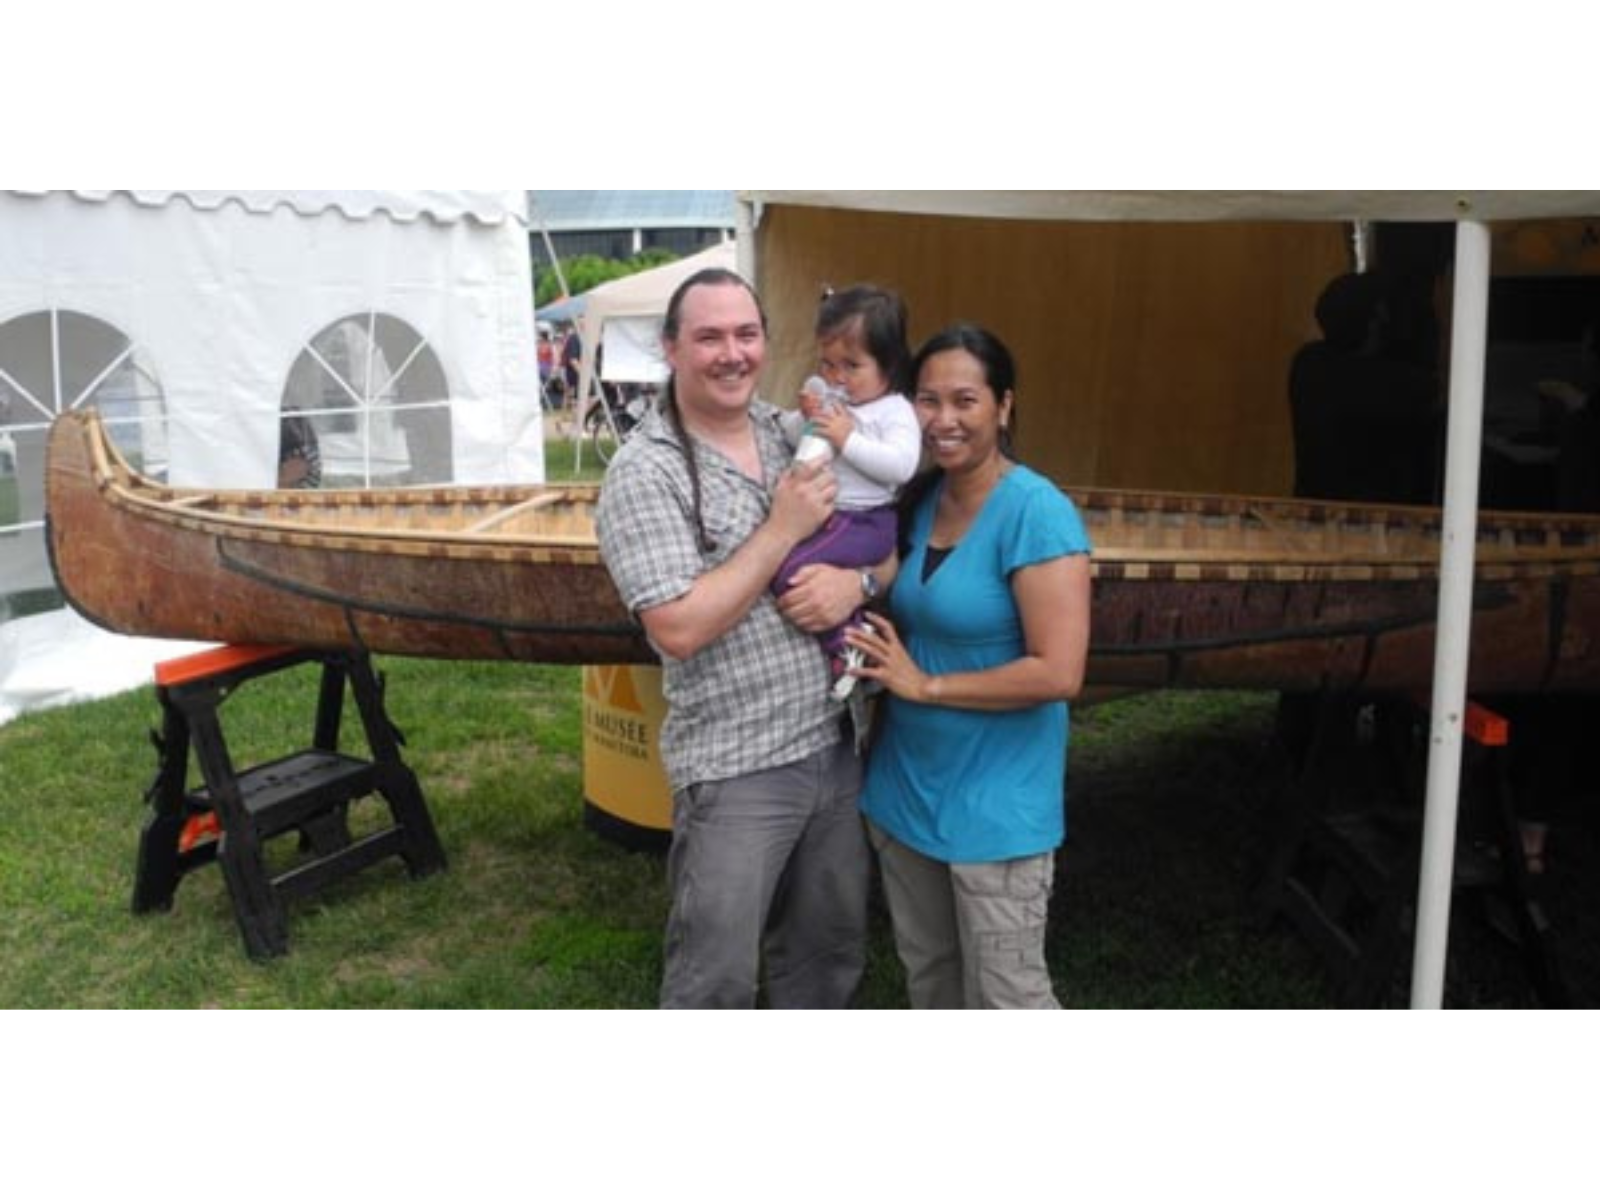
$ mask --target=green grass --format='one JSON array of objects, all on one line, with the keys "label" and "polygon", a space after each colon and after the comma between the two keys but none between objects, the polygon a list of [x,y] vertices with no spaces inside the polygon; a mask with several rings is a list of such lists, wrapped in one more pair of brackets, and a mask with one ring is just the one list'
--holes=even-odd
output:
[{"label": "green grass", "polygon": [[1330,1003],[1320,965],[1282,926],[1264,921],[1252,898],[1267,859],[1283,796],[1282,764],[1272,738],[1276,694],[1161,692],[1082,709],[1074,714],[1068,800],[1069,840],[1059,857],[1049,956],[1063,1002],[1082,1007],[1291,1007]]},{"label": "green grass", "polygon": [[544,442],[546,480],[552,483],[566,483],[576,481],[598,481],[603,477],[605,465],[599,458],[592,441],[586,439],[582,446],[581,469],[575,472],[574,467],[577,457],[577,447],[569,437],[550,436]]},{"label": "green grass", "polygon": [[[290,954],[262,964],[246,959],[218,868],[204,867],[182,881],[171,912],[135,916],[129,911],[135,851],[156,758],[146,732],[160,720],[152,690],[19,718],[0,733],[0,1007],[647,1007],[655,1003],[667,898],[662,857],[623,849],[584,828],[582,816],[580,673],[578,669],[386,659],[387,697],[450,859],[448,871],[412,881],[397,860],[374,867],[290,908]],[[1156,696],[1080,713],[1074,734],[1073,839],[1062,855],[1049,949],[1062,999],[1077,1006],[1270,1006],[1326,1003],[1316,966],[1286,932],[1255,928],[1248,913],[1249,845],[1258,799],[1239,780],[1257,766],[1265,708],[1259,698]],[[247,683],[222,708],[230,751],[238,764],[263,761],[308,745],[316,674],[301,668]],[[869,1008],[903,1005],[902,981],[881,907],[874,910],[871,964],[860,1002]],[[356,805],[357,826],[387,814],[370,798]],[[286,837],[272,847],[278,859],[295,853]],[[345,748],[360,750],[352,713]]]},{"label": "green grass", "polygon": [[[144,732],[158,720],[151,691],[26,717],[0,730],[5,782],[0,805],[0,900],[9,914],[0,938],[0,1005],[359,1006],[613,1005],[650,1003],[662,886],[660,861],[622,851],[585,833],[577,819],[581,806],[578,671],[570,669],[387,661],[391,716],[410,735],[406,758],[421,777],[451,863],[448,872],[411,882],[398,861],[373,868],[293,908],[290,956],[261,966],[244,959],[219,870],[205,868],[182,881],[172,913],[135,917],[128,913],[134,850],[155,757]],[[316,677],[305,668],[250,683],[229,700],[223,710],[232,756],[241,764],[273,757],[306,745]],[[574,956],[571,932],[577,919],[607,932],[593,956]],[[369,799],[356,806],[376,818],[382,807]],[[618,959],[618,945],[636,945],[641,952]],[[551,944],[570,946],[563,956],[546,952]]]}]

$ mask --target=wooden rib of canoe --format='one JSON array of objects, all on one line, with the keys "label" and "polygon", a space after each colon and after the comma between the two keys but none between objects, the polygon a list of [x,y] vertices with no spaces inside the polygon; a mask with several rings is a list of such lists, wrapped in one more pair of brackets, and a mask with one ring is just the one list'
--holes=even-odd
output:
[{"label": "wooden rib of canoe", "polygon": [[[63,415],[51,435],[48,465],[49,541],[57,580],[72,604],[89,619],[121,633],[228,642],[275,642],[430,657],[572,663],[651,662],[653,654],[617,597],[598,554],[593,528],[596,485],[443,488],[376,491],[215,491],[174,489],[131,471],[91,413]],[[1432,676],[1439,528],[1438,510],[1219,496],[1070,489],[1095,542],[1090,684],[1115,687],[1425,690]],[[1600,517],[1485,513],[1480,519],[1470,686],[1481,692],[1600,689]]]}]

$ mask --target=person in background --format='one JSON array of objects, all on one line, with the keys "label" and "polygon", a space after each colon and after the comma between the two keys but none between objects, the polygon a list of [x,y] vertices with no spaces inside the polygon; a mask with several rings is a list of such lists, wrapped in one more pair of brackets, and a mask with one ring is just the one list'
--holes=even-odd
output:
[{"label": "person in background", "polygon": [[[1551,829],[1566,824],[1583,809],[1583,795],[1594,790],[1594,774],[1588,741],[1600,724],[1600,699],[1590,693],[1490,696],[1491,708],[1510,719],[1510,770],[1525,871],[1533,882],[1546,875]],[[1590,514],[1600,511],[1600,317],[1592,313],[1583,325],[1578,366],[1573,379],[1544,379],[1535,386],[1541,402],[1542,424],[1555,442],[1556,458],[1551,496],[1554,511]]]},{"label": "person in background", "polygon": [[559,357],[559,366],[567,407],[574,415],[582,410],[582,398],[577,395],[581,376],[582,343],[576,325],[569,329],[563,342]]},{"label": "person in background", "polygon": [[1351,274],[1339,276],[1327,285],[1317,301],[1315,315],[1324,337],[1301,348],[1292,360],[1288,387],[1295,452],[1295,496],[1377,503],[1434,503],[1434,463],[1440,426],[1437,381],[1429,370],[1390,353],[1391,303],[1388,285],[1378,274]]},{"label": "person in background", "polygon": [[[835,513],[819,531],[801,543],[785,561],[772,585],[780,595],[807,565],[821,563],[860,571],[863,605],[880,593],[873,567],[895,553],[897,523],[894,503],[899,490],[916,473],[921,453],[921,435],[913,409],[903,393],[909,388],[910,349],[907,344],[905,304],[895,293],[871,286],[858,286],[824,296],[815,328],[819,375],[839,402],[803,390],[798,411],[785,415],[784,425],[791,442],[798,445],[807,430],[826,442],[839,488]],[[833,669],[835,699],[847,700],[857,680],[849,669],[860,664],[860,653],[844,643],[844,628],[859,619],[860,610],[822,636]]]},{"label": "person in background", "polygon": [[[838,486],[823,463],[793,466],[777,409],[755,396],[767,346],[766,319],[753,288],[731,271],[712,269],[692,275],[672,294],[661,336],[670,372],[660,403],[616,454],[602,485],[596,520],[601,553],[621,596],[661,656],[667,715],[659,733],[661,753],[673,792],[673,835],[668,865],[671,893],[661,999],[663,1007],[753,1007],[764,973],[766,1000],[774,1007],[839,1008],[851,1002],[864,969],[870,858],[856,804],[862,770],[829,694],[828,663],[815,638],[782,615],[768,585],[785,557],[831,516]],[[785,598],[808,614],[812,632],[841,620],[859,600],[857,572],[821,568]]]},{"label": "person in background", "polygon": [[555,368],[555,349],[548,330],[540,328],[537,333],[536,346],[537,364],[541,386],[541,396],[544,400],[546,407],[552,407],[550,382]]},{"label": "person in background", "polygon": [[322,465],[318,438],[310,419],[295,409],[286,409],[281,420],[279,456],[276,486],[281,489],[314,489],[320,487],[322,479]]},{"label": "person in background", "polygon": [[[1375,273],[1347,273],[1328,281],[1315,304],[1315,318],[1324,336],[1299,348],[1292,360],[1287,385],[1294,446],[1294,495],[1315,500],[1415,504],[1434,503],[1441,414],[1436,376],[1420,362],[1418,341],[1432,325],[1431,312],[1420,312],[1416,289],[1396,291],[1385,277]],[[1340,755],[1355,746],[1366,728],[1397,748],[1409,740],[1412,717],[1407,704],[1331,691],[1282,693],[1278,706],[1277,731],[1296,772],[1307,769],[1314,750]],[[1408,345],[1396,345],[1392,330],[1401,329]],[[1370,726],[1359,715],[1372,702]]]},{"label": "person in background", "polygon": [[1596,399],[1600,386],[1600,314],[1585,322],[1580,343],[1580,360],[1575,379],[1543,379],[1536,385],[1541,411],[1541,425],[1551,434],[1556,448],[1556,483],[1552,490],[1557,512],[1600,513],[1600,400]]},{"label": "person in background", "polygon": [[934,469],[911,484],[904,499],[900,574],[890,594],[890,617],[867,613],[870,631],[851,629],[846,636],[867,660],[857,672],[888,690],[861,795],[913,1007],[1058,1007],[1043,951],[1055,852],[1065,837],[1064,786],[1071,700],[1082,690],[1089,642],[1090,544],[1078,512],[1056,485],[1016,461],[1011,448],[1018,418],[1013,357],[997,336],[973,324],[957,324],[934,336],[915,356],[913,402]]}]

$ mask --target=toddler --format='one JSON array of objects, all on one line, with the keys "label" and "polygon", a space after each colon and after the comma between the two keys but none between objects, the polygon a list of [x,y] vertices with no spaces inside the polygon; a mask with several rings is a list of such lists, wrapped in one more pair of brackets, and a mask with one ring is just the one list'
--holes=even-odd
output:
[{"label": "toddler", "polygon": [[[869,568],[890,557],[895,548],[897,529],[894,505],[899,488],[913,476],[920,461],[921,435],[915,412],[904,394],[910,362],[904,302],[895,293],[871,286],[858,286],[824,296],[815,328],[820,376],[807,381],[798,411],[784,416],[785,431],[801,459],[828,453],[839,486],[835,513],[821,529],[796,547],[780,568],[772,588],[781,594],[801,567],[815,563],[861,569],[864,603],[876,597],[877,583]],[[859,619],[859,609],[845,624],[822,635],[835,679],[833,695],[846,700],[857,681],[850,669],[861,664],[860,652],[844,643],[844,628]]]}]

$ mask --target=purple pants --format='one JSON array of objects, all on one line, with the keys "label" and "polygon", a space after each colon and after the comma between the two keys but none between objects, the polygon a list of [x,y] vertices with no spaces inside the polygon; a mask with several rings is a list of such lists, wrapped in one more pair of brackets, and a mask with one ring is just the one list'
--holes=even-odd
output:
[{"label": "purple pants", "polygon": [[[896,511],[892,506],[856,511],[836,511],[818,531],[798,545],[783,562],[773,582],[772,591],[779,595],[788,588],[796,572],[803,566],[817,564],[859,569],[870,568],[886,560],[895,549],[897,530]],[[859,620],[861,611],[858,607],[845,623],[821,635],[823,644],[830,654],[840,653],[844,647],[844,629]]]}]

